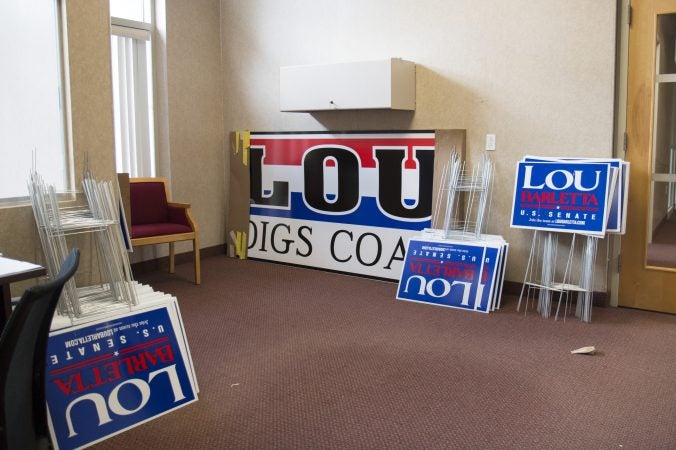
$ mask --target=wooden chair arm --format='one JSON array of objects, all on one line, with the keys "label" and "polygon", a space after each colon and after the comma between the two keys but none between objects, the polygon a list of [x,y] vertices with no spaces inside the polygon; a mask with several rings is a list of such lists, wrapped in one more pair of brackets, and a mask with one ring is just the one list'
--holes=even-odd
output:
[{"label": "wooden chair arm", "polygon": [[198,234],[199,230],[199,228],[197,224],[192,215],[190,208],[188,208],[184,211],[186,212],[187,219],[190,224],[191,227],[194,231],[196,235]]},{"label": "wooden chair arm", "polygon": [[194,219],[191,212],[190,204],[184,203],[172,202],[168,202],[169,212],[170,210],[170,216],[174,222],[182,222],[186,225],[190,226],[194,230],[192,231],[198,232],[198,228],[197,224]]},{"label": "wooden chair arm", "polygon": [[180,208],[184,209],[188,209],[192,206],[191,205],[187,203],[173,202],[169,202],[166,204],[170,207]]}]

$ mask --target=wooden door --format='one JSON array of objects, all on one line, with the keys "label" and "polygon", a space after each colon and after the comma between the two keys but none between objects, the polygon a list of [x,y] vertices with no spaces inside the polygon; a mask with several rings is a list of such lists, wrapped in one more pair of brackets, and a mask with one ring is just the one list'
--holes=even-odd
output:
[{"label": "wooden door", "polygon": [[[676,38],[672,32],[664,33],[664,26],[671,27],[676,21],[676,0],[637,0],[632,2],[632,17],[629,32],[629,47],[627,93],[627,151],[625,157],[631,164],[628,206],[627,231],[621,241],[621,263],[619,293],[619,305],[676,314],[676,268],[667,263],[657,263],[648,257],[648,247],[652,242],[657,224],[675,216],[674,211],[663,216],[663,210],[654,206],[661,202],[665,188],[672,189],[676,185],[665,183],[656,181],[665,169],[659,167],[665,133],[654,127],[671,127],[671,131],[667,132],[667,145],[676,147],[674,139],[675,120],[673,114],[665,121],[662,115],[666,107],[676,109],[676,100],[665,102],[662,97],[667,90],[676,90],[676,55],[674,49]],[[666,248],[666,256],[676,258],[676,246]],[[662,105],[656,105],[656,92],[661,89],[663,93],[657,97]],[[660,76],[660,72],[673,72],[673,75]],[[668,64],[669,68],[664,70],[656,66]],[[658,46],[658,33],[661,41]]]}]

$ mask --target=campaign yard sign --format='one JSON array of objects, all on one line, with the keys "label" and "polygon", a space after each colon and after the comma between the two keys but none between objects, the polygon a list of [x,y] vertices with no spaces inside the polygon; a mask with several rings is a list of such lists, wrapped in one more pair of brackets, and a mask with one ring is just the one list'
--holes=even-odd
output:
[{"label": "campaign yard sign", "polygon": [[46,398],[53,442],[58,449],[81,448],[197,400],[194,376],[183,335],[175,329],[180,326],[170,305],[116,317],[95,323],[56,331],[49,335],[46,372]]},{"label": "campaign yard sign", "polygon": [[626,230],[626,223],[628,196],[628,192],[629,174],[630,166],[629,162],[616,158],[581,158],[525,156],[523,162],[563,162],[592,163],[603,163],[608,164],[613,172],[617,172],[617,176],[609,197],[606,233],[613,233],[624,234]]},{"label": "campaign yard sign", "polygon": [[249,258],[273,261],[394,280],[398,279],[404,258],[406,240],[431,224],[432,192],[435,136],[433,132],[405,132],[307,133],[251,133],[249,153],[251,196],[248,253]]},{"label": "campaign yard sign", "polygon": [[448,239],[430,239],[419,235],[409,240],[406,257],[398,286],[397,299],[438,305],[487,313],[499,307],[500,289],[506,265],[506,243],[501,239],[478,241],[464,241]]},{"label": "campaign yard sign", "polygon": [[511,227],[587,234],[598,236],[604,236],[607,227],[610,201],[618,172],[610,164],[601,162],[559,161],[520,161],[517,166],[511,223]]}]

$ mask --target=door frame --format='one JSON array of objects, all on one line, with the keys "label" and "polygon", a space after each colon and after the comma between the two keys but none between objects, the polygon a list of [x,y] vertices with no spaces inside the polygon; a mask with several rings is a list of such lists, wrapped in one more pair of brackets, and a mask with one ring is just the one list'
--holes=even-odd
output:
[{"label": "door frame", "polygon": [[[627,88],[629,41],[629,18],[630,0],[617,0],[617,18],[616,27],[617,31],[616,54],[615,101],[613,152],[613,157],[623,159],[625,158],[625,137],[627,122]],[[619,294],[621,255],[621,242],[622,236],[617,234],[607,235],[608,241],[608,260],[607,283],[609,294],[609,305],[615,307],[619,305]]]},{"label": "door frame", "polygon": [[[672,7],[671,0],[652,0],[637,2],[630,8],[628,0],[622,0],[623,5],[619,10],[627,11],[629,22],[627,38],[627,63],[626,70],[619,66],[618,72],[626,72],[626,102],[624,106],[618,104],[617,112],[625,111],[625,126],[617,128],[626,130],[627,141],[626,150],[622,155],[632,163],[630,174],[629,201],[630,210],[627,220],[627,233],[623,239],[620,259],[621,263],[617,293],[617,305],[663,312],[676,313],[676,302],[669,301],[676,296],[676,270],[672,269],[650,268],[646,266],[646,250],[648,225],[648,218],[642,208],[650,204],[650,186],[652,169],[653,139],[653,101],[655,86],[654,72],[655,54],[647,50],[655,36],[653,8],[653,4],[656,11],[676,12],[676,6]],[[640,211],[631,211],[632,206],[643,205]],[[652,100],[648,102],[644,101],[645,97]]]}]

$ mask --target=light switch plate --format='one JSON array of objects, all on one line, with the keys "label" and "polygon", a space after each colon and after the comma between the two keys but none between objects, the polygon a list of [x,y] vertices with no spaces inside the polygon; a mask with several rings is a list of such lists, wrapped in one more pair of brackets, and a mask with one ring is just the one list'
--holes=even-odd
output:
[{"label": "light switch plate", "polygon": [[495,151],[496,149],[496,135],[494,134],[487,134],[486,137],[485,146],[485,150],[488,151]]}]

